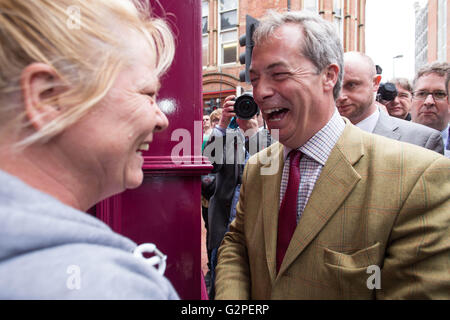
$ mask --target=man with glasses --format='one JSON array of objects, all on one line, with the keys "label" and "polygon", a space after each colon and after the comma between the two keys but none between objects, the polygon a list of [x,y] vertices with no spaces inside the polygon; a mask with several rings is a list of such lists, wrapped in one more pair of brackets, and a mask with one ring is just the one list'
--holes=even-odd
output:
[{"label": "man with glasses", "polygon": [[365,131],[383,136],[392,139],[413,144],[444,154],[444,147],[440,133],[436,130],[391,116],[380,110],[375,102],[375,97],[374,93],[378,92],[381,76],[375,73],[376,69],[372,59],[368,56],[359,52],[346,52],[344,55],[344,70],[343,83],[340,95],[336,101],[336,104],[340,114],[348,119],[356,126]]},{"label": "man with glasses", "polygon": [[411,111],[412,121],[417,123],[422,124],[440,131],[443,138],[446,151],[445,155],[450,158],[449,141],[450,104],[448,97],[448,86],[446,89],[446,80],[450,71],[450,64],[446,62],[435,62],[425,66],[418,71],[413,84],[414,90]]}]

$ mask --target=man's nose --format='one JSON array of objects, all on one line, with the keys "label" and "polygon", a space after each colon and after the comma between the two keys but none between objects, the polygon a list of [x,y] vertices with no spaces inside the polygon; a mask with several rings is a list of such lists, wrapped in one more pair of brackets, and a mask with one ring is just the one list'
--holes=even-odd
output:
[{"label": "man's nose", "polygon": [[396,106],[400,104],[400,100],[399,99],[397,95],[392,101],[389,101],[391,102],[387,104],[390,105],[392,107]]},{"label": "man's nose", "polygon": [[342,105],[347,97],[346,93],[341,90],[339,97],[336,100],[336,105],[338,106]]},{"label": "man's nose", "polygon": [[424,101],[424,105],[434,105],[435,103],[435,101],[432,94],[433,93],[429,93],[425,99]]},{"label": "man's nose", "polygon": [[258,84],[253,87],[253,92],[254,98],[257,103],[261,103],[271,97],[275,94],[275,91],[273,87],[270,83],[271,82],[261,79],[260,79],[258,83]]}]

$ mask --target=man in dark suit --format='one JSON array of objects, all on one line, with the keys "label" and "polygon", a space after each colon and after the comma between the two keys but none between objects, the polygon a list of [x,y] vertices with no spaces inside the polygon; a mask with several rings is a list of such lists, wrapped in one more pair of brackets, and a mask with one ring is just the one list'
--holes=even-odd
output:
[{"label": "man in dark suit", "polygon": [[248,158],[271,144],[271,137],[268,133],[268,130],[263,127],[259,127],[258,118],[261,115],[255,115],[251,120],[245,120],[237,118],[235,125],[229,125],[233,117],[237,117],[234,111],[235,95],[226,97],[219,124],[214,127],[211,133],[210,139],[206,145],[204,155],[208,157],[213,166],[213,172],[216,177],[216,184],[215,191],[210,200],[208,212],[208,236],[207,247],[210,257],[211,286],[209,292],[210,298],[214,298],[214,292],[215,266],[217,262],[217,250],[227,230],[229,225],[235,216],[236,205],[239,195],[242,174],[246,162]]},{"label": "man in dark suit", "polygon": [[336,103],[341,116],[347,117],[353,124],[368,132],[378,134],[393,139],[417,145],[444,154],[444,147],[441,135],[438,131],[427,127],[396,118],[390,116],[377,108],[374,95],[378,90],[381,76],[376,74],[375,70],[375,66],[371,58],[364,54],[359,52],[348,52],[344,54],[344,78],[341,93]]}]

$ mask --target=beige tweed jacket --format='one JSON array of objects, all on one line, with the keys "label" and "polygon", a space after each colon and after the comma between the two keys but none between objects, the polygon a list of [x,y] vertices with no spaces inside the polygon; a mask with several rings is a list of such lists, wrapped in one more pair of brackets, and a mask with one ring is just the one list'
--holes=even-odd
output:
[{"label": "beige tweed jacket", "polygon": [[219,250],[216,281],[216,299],[450,299],[450,160],[435,152],[419,147],[364,132],[346,121],[346,127],[331,154],[318,179],[288,248],[279,273],[276,273],[276,248],[279,195],[283,164],[283,146],[277,143],[252,157],[245,168],[236,217],[224,239]]}]

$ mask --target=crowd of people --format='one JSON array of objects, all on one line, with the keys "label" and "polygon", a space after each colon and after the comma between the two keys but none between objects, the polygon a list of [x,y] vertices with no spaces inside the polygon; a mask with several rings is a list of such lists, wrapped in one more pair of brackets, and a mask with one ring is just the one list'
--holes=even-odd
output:
[{"label": "crowd of people", "polygon": [[[341,41],[332,24],[307,11],[279,13],[270,11],[256,28],[250,73],[253,97],[260,109],[251,119],[241,119],[234,110],[235,96],[226,97],[223,107],[204,117],[203,153],[213,163],[213,172],[202,179],[202,215],[208,231],[207,242],[210,273],[208,280],[210,299],[450,299],[450,231],[449,63],[433,63],[420,69],[411,85],[406,79],[393,79],[398,94],[391,100],[376,99],[381,79],[371,58],[359,52],[343,52]],[[142,185],[142,151],[147,151],[156,134],[168,127],[168,119],[156,103],[160,77],[169,69],[175,54],[175,39],[166,21],[151,15],[151,8],[130,0],[100,0],[89,3],[81,0],[35,1],[0,0],[0,207],[0,299],[179,299],[179,295],[166,277],[135,252],[138,245],[85,212],[96,203],[119,192]],[[75,262],[83,271],[83,290],[68,290],[67,274],[60,269]],[[66,8],[76,5],[83,13],[83,29],[67,33]],[[373,282],[369,281],[370,269],[375,271]]]}]

